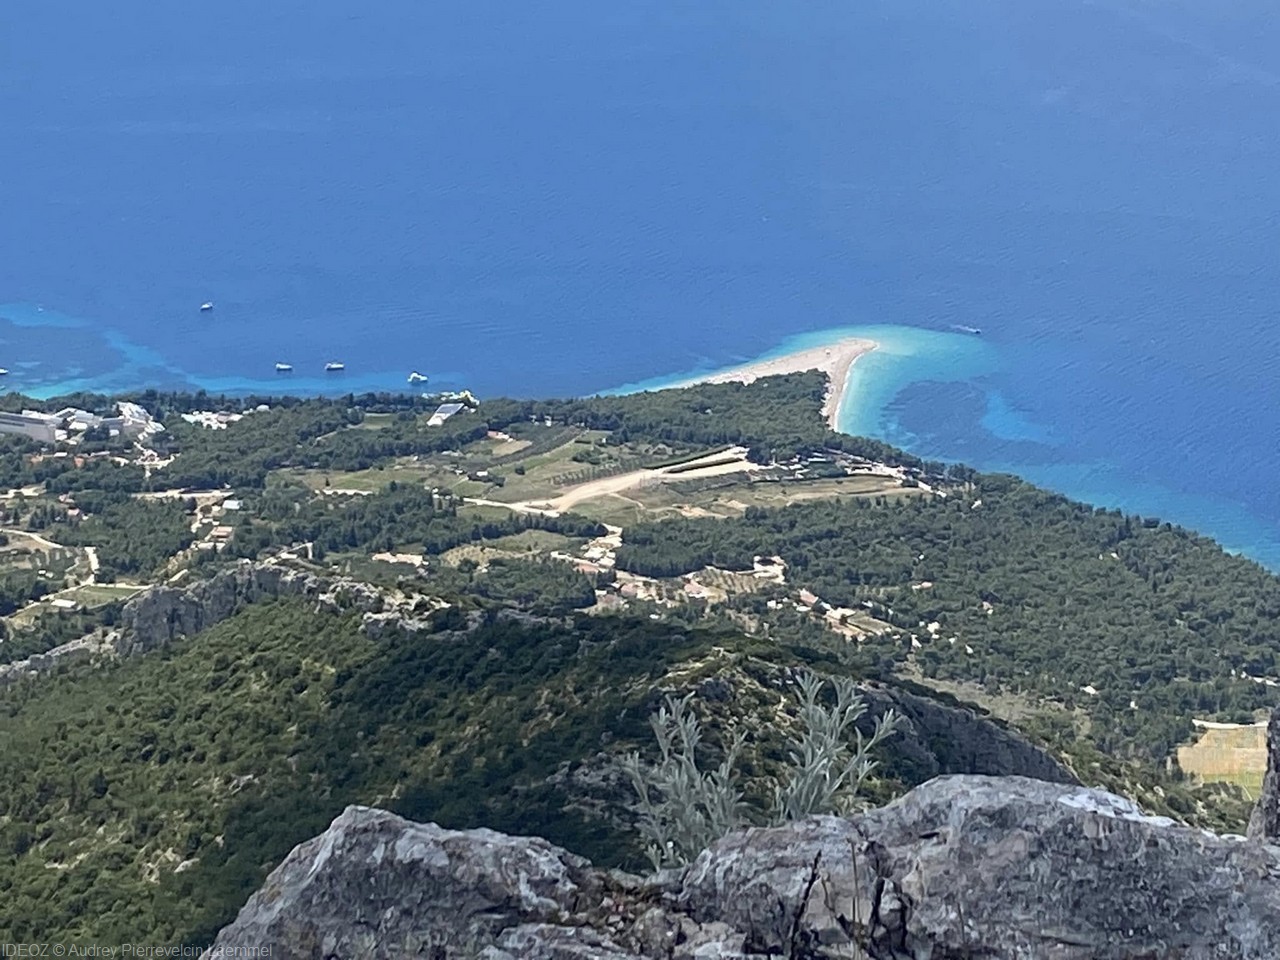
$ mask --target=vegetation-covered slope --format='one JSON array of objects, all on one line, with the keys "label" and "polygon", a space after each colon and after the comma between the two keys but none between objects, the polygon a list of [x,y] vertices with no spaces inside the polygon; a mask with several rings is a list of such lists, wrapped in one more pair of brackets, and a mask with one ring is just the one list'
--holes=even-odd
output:
[{"label": "vegetation-covered slope", "polygon": [[1280,673],[1280,580],[1245,559],[1227,557],[1214,543],[1181,530],[1083,506],[1008,477],[982,476],[963,494],[850,504],[822,500],[730,519],[676,519],[629,528],[618,556],[619,568],[652,576],[675,576],[710,566],[750,571],[755,555],[779,554],[787,562],[789,579],[837,607],[872,608],[918,644],[888,641],[898,658],[910,655],[926,676],[977,680],[994,692],[1005,690],[1077,704],[1093,717],[1092,738],[1103,751],[1161,759],[1189,735],[1192,715],[1241,714],[1278,702],[1275,687],[1252,680]]},{"label": "vegetation-covered slope", "polygon": [[[622,794],[592,801],[573,784],[605,776],[594,756],[648,739],[645,719],[663,688],[712,683],[700,705],[717,734],[775,711],[783,672],[805,664],[922,693],[918,683],[1012,705],[1012,723],[1065,760],[1083,780],[1135,796],[1154,811],[1238,830],[1244,805],[1237,796],[1198,788],[1164,766],[1196,715],[1235,720],[1279,701],[1280,641],[1280,580],[1206,540],[1165,524],[1081,506],[1013,479],[926,463],[872,441],[832,434],[821,421],[822,377],[807,375],[618,398],[553,401],[496,400],[428,427],[429,403],[413,396],[239,402],[159,393],[135,397],[169,419],[145,468],[98,440],[53,456],[26,441],[0,437],[0,477],[16,488],[1,507],[0,580],[7,609],[0,664],[116,622],[123,596],[109,580],[197,579],[239,557],[274,556],[325,575],[347,571],[409,595],[450,599],[429,633],[368,639],[355,617],[318,612],[296,600],[263,604],[172,648],[104,668],[78,667],[0,692],[0,931],[19,939],[205,941],[293,844],[319,831],[347,802],[381,803],[417,819],[540,834],[603,863],[638,863]],[[610,478],[740,443],[753,461],[655,488],[620,488],[613,500],[576,499],[556,517],[544,506],[584,479]],[[250,412],[220,431],[194,427],[171,414],[215,406]],[[927,766],[890,752],[879,796],[916,779]],[[781,745],[754,740],[746,772],[760,790]],[[495,617],[499,607],[557,616],[590,608],[567,622]],[[751,577],[758,556],[783,558],[781,579]],[[862,633],[833,629],[852,612],[875,627]],[[850,457],[876,459],[885,469],[859,475]],[[704,493],[731,484],[713,512]],[[713,597],[698,579],[734,584]]]},{"label": "vegetation-covered slope", "polygon": [[314,612],[300,601],[259,605],[195,639],[100,670],[85,668],[5,690],[0,722],[0,929],[21,940],[131,941],[141,937],[204,942],[294,844],[322,829],[348,802],[381,803],[417,818],[546,835],[565,845],[614,862],[630,857],[629,837],[563,809],[569,798],[543,782],[561,763],[589,756],[610,739],[644,734],[652,683],[674,662],[718,642],[711,635],[674,632],[649,620],[581,619],[577,624],[525,623],[501,619],[467,630],[465,616],[446,610],[435,633],[373,641],[361,635],[353,617]]}]

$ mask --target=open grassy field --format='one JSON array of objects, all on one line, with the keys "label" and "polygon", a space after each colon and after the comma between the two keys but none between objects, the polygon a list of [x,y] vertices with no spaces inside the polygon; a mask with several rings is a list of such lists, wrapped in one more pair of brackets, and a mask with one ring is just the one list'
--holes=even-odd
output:
[{"label": "open grassy field", "polygon": [[375,430],[380,429],[384,429],[392,423],[394,416],[392,413],[366,413],[362,422],[354,428],[358,429]]},{"label": "open grassy field", "polygon": [[445,487],[460,479],[453,472],[433,463],[404,460],[386,466],[357,471],[333,471],[290,469],[278,472],[280,476],[304,484],[313,490],[357,490],[373,492],[384,488],[393,481],[403,484],[414,483]]},{"label": "open grassy field", "polygon": [[730,482],[701,489],[682,488],[678,483],[651,483],[630,488],[623,494],[611,494],[575,505],[574,511],[610,523],[625,526],[644,520],[660,519],[664,516],[739,516],[751,506],[775,507],[803,500],[883,495],[919,494],[919,490],[905,490],[892,478],[860,476],[803,482]]},{"label": "open grassy field", "polygon": [[[639,448],[600,446],[596,443],[609,435],[603,431],[556,428],[530,439],[483,438],[455,452],[400,459],[392,463],[360,471],[332,471],[291,469],[280,471],[281,477],[300,482],[314,490],[348,490],[373,492],[384,488],[391,482],[416,483],[451,491],[457,495],[513,502],[554,496],[566,477],[616,469],[646,456]],[[483,471],[502,480],[501,486],[486,479],[467,479]],[[599,460],[597,464],[583,462],[575,457]],[[366,422],[365,429],[377,429]]]},{"label": "open grassy field", "polygon": [[62,592],[58,596],[62,598],[73,600],[84,606],[91,607],[129,598],[141,591],[143,587],[137,585],[115,584],[93,584],[76,587]]},{"label": "open grassy field", "polygon": [[885,495],[920,495],[920,490],[901,487],[896,479],[880,476],[859,475],[808,481],[737,484],[733,486],[711,490],[687,499],[712,511],[724,506],[740,512],[748,507],[775,507],[806,500]]},{"label": "open grassy field", "polygon": [[1251,799],[1258,797],[1266,768],[1266,723],[1245,724],[1216,724],[1210,729],[1201,728],[1195,743],[1179,747],[1177,753],[1178,761],[1183,770],[1204,780],[1233,783],[1243,788]]},{"label": "open grassy field", "polygon": [[[495,467],[493,471],[505,477],[504,486],[491,488],[482,496],[505,502],[518,502],[553,498],[560,492],[567,478],[615,469],[621,460],[634,461],[640,456],[638,452],[621,447],[598,447],[594,442],[606,436],[602,431],[584,431],[572,439],[553,448],[527,457],[516,457]],[[584,463],[574,457],[590,456],[599,459],[599,464]],[[514,468],[518,465],[523,472],[517,473]]]},{"label": "open grassy field", "polygon": [[624,528],[643,522],[655,519],[654,512],[628,495],[613,494],[582,502],[574,506],[573,512],[603,523]]}]

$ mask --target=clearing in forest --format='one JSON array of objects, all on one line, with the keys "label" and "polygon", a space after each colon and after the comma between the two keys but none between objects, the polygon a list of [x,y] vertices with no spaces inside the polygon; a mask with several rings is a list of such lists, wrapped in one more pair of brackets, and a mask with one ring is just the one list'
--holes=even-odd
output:
[{"label": "clearing in forest", "polygon": [[1243,788],[1251,799],[1256,798],[1260,791],[1267,761],[1266,738],[1267,723],[1239,724],[1213,723],[1194,719],[1199,735],[1195,743],[1179,747],[1177,753],[1178,762],[1183,770],[1206,781],[1219,781],[1233,783]]}]

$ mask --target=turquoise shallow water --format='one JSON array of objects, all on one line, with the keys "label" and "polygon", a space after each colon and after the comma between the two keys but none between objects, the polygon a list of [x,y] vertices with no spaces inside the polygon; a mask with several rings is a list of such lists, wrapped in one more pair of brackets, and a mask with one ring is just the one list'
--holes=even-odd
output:
[{"label": "turquoise shallow water", "polygon": [[[854,363],[838,416],[841,431],[880,438],[924,457],[966,462],[983,470],[1015,474],[1088,503],[1173,521],[1213,536],[1230,551],[1250,556],[1272,569],[1280,570],[1280,531],[1262,522],[1246,503],[1177,488],[1133,476],[1129,461],[1118,446],[1115,457],[1078,460],[1069,425],[1036,422],[1034,415],[1011,404],[998,386],[1007,379],[1011,359],[982,336],[893,325],[865,325],[833,328],[792,337],[755,358],[736,358],[728,365],[700,367],[623,386],[611,392],[626,393],[665,388],[698,377],[853,337],[875,340],[879,347]],[[908,424],[922,421],[928,429],[918,434]],[[977,406],[952,399],[980,397]]]},{"label": "turquoise shallow water", "polygon": [[[124,392],[150,387],[205,390],[216,395],[283,394],[309,396],[372,392],[396,392],[414,389],[406,380],[411,367],[325,373],[323,366],[333,357],[320,351],[321,344],[306,341],[278,354],[281,362],[292,363],[296,369],[288,374],[274,373],[275,356],[264,355],[255,366],[263,372],[259,375],[223,376],[194,373],[181,369],[150,346],[133,341],[120,332],[40,306],[25,304],[0,304],[0,330],[7,326],[20,336],[0,337],[0,347],[19,338],[26,353],[47,359],[14,361],[3,387],[37,398],[49,398],[79,391]],[[462,373],[433,370],[426,385],[416,388],[436,391],[458,389],[468,381]]]}]

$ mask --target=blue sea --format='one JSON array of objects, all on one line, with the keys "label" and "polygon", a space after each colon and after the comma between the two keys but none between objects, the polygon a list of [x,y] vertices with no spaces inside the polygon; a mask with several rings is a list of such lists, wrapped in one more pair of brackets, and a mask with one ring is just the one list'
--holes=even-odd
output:
[{"label": "blue sea", "polygon": [[[788,4],[750,0],[495,3],[490,0],[292,0],[157,4],[12,0],[0,15],[0,356],[7,389],[43,396],[76,390],[188,385],[235,392],[403,389],[410,369],[430,374],[432,387],[522,395],[581,394],[654,383],[856,333],[882,345],[858,363],[842,424],[928,456],[1017,472],[1076,497],[1181,522],[1280,570],[1280,324],[1280,20],[1263,0],[869,0]],[[327,360],[345,361],[346,374],[322,374]],[[273,375],[277,360],[296,366],[290,378]]]}]

